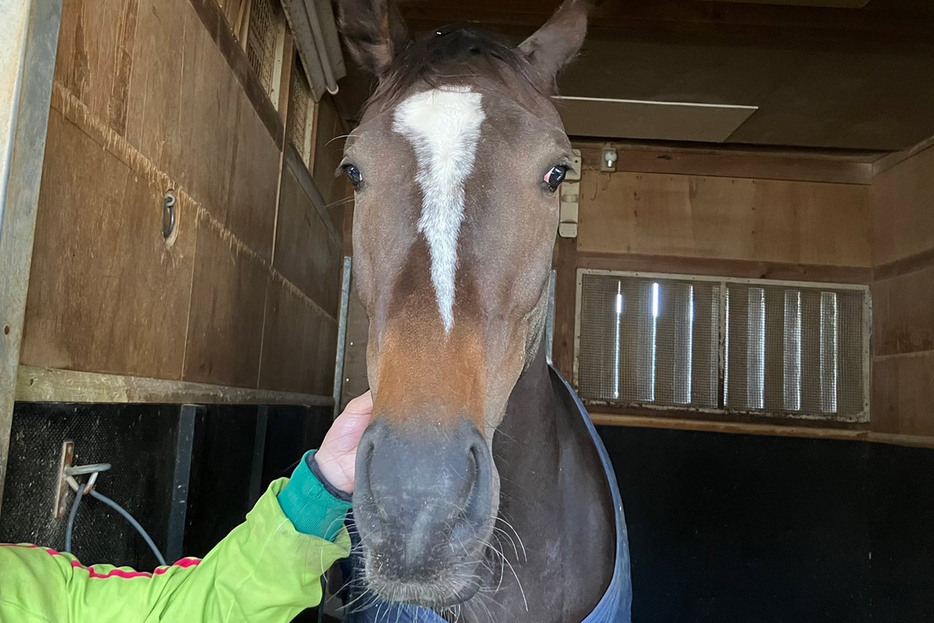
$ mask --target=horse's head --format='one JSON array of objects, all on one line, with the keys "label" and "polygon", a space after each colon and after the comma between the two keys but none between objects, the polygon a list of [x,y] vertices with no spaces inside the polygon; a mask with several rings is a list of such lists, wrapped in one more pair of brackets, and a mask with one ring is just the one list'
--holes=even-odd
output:
[{"label": "horse's head", "polygon": [[356,59],[378,76],[379,86],[347,144],[342,168],[355,186],[354,247],[354,285],[369,315],[368,372],[375,403],[373,422],[360,443],[354,511],[364,547],[368,585],[383,598],[439,607],[466,600],[477,590],[477,572],[499,508],[499,479],[491,450],[494,433],[503,418],[511,391],[538,348],[547,308],[548,279],[559,209],[556,191],[571,163],[570,145],[551,99],[557,71],[579,50],[587,27],[584,2],[568,0],[547,24],[516,48],[484,34],[462,29],[444,29],[412,41],[396,11],[383,0],[341,0],[341,19],[345,41]]}]

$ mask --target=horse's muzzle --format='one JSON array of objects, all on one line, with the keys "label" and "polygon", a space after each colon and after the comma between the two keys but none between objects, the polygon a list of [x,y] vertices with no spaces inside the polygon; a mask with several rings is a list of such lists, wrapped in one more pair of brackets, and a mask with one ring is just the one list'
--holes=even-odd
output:
[{"label": "horse's muzzle", "polygon": [[494,508],[493,495],[494,468],[490,450],[484,438],[472,423],[466,421],[454,428],[410,425],[398,426],[377,418],[362,438],[357,458],[354,512],[367,560],[367,575],[372,587],[379,591],[381,585],[397,593],[402,592],[406,601],[421,602],[459,601],[468,587],[464,585],[483,555],[483,547],[492,528]]}]

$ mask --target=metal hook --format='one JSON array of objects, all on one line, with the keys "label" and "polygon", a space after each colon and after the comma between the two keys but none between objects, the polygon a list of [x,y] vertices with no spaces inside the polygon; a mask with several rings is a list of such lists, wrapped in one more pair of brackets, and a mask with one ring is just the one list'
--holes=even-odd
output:
[{"label": "metal hook", "polygon": [[168,191],[164,197],[162,221],[162,230],[163,236],[166,241],[170,240],[176,228],[177,218],[176,214],[177,198],[173,191]]}]

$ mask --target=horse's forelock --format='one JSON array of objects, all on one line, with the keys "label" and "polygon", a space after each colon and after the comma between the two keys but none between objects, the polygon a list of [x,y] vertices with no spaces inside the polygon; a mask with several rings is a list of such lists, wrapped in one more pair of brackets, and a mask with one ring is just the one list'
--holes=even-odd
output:
[{"label": "horse's forelock", "polygon": [[399,52],[364,108],[385,109],[394,105],[418,83],[423,82],[435,88],[454,83],[461,83],[482,77],[509,87],[517,82],[526,84],[530,90],[544,96],[550,94],[541,90],[542,81],[530,61],[520,50],[509,43],[491,34],[467,28],[445,27],[425,34],[409,43]]}]

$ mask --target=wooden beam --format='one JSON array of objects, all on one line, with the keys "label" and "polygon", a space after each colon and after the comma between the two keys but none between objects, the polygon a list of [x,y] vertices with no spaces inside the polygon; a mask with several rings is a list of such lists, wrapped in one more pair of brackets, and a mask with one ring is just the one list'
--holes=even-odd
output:
[{"label": "wooden beam", "polygon": [[934,249],[930,249],[907,257],[876,266],[873,270],[873,276],[874,280],[879,281],[886,280],[916,272],[934,267]]},{"label": "wooden beam", "polygon": [[673,256],[626,254],[609,254],[577,251],[577,268],[659,273],[685,274],[793,281],[851,284],[869,284],[872,280],[872,269],[864,267],[795,264],[758,261],[700,258]]},{"label": "wooden beam", "polygon": [[[626,31],[643,36],[662,33],[708,33],[715,29],[719,35],[752,37],[813,38],[818,31],[823,38],[852,39],[857,32],[861,35],[860,41],[881,40],[904,43],[908,40],[931,39],[930,10],[913,13],[891,9],[875,9],[872,2],[866,10],[839,8],[796,6],[784,6],[697,0],[630,0],[626,2],[603,2],[592,11],[590,19],[592,31]],[[408,21],[433,27],[445,23],[479,23],[488,26],[503,26],[520,31],[534,29],[544,23],[560,2],[556,0],[548,3],[526,1],[505,3],[486,0],[465,4],[449,0],[429,4],[416,0],[402,0],[399,4],[404,18]]]},{"label": "wooden beam", "polygon": [[[222,10],[215,0],[189,0],[207,31],[212,37],[253,106],[278,146],[282,150],[284,139],[284,124],[275,106],[256,75],[249,61],[245,50],[246,40],[245,35],[238,40],[228,24]],[[244,33],[248,29],[244,24]]]},{"label": "wooden beam", "polygon": [[591,418],[595,425],[706,432],[726,434],[738,434],[850,441],[857,441],[923,448],[934,448],[934,437],[924,436],[877,433],[863,429],[825,428],[786,425],[694,420],[595,412],[590,414]]},{"label": "wooden beam", "polygon": [[878,175],[892,168],[934,145],[934,137],[930,137],[906,150],[895,152],[879,158],[873,164],[873,176]]},{"label": "wooden beam", "polygon": [[17,401],[32,402],[93,403],[163,403],[285,405],[330,406],[334,403],[332,397],[291,392],[276,391],[169,380],[20,366],[17,377],[15,397]]},{"label": "wooden beam", "polygon": [[874,174],[873,166],[881,154],[875,152],[839,153],[829,152],[782,150],[761,150],[700,147],[672,146],[617,142],[609,143],[577,140],[573,146],[581,150],[585,169],[599,170],[602,148],[611,147],[617,150],[617,170],[633,172],[724,177],[871,185]]}]

